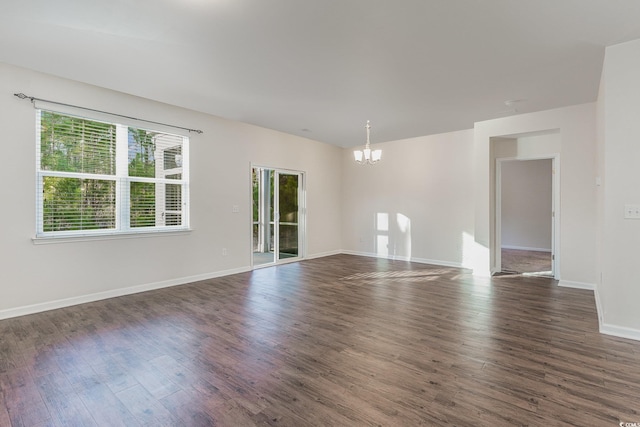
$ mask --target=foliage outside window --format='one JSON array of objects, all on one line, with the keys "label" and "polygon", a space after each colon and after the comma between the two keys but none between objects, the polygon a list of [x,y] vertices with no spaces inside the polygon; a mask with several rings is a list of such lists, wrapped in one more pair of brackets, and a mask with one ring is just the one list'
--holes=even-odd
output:
[{"label": "foliage outside window", "polygon": [[156,131],[134,128],[119,124],[102,122],[38,109],[37,174],[37,236],[84,235],[184,229],[188,228],[187,201],[187,160],[188,138]]}]

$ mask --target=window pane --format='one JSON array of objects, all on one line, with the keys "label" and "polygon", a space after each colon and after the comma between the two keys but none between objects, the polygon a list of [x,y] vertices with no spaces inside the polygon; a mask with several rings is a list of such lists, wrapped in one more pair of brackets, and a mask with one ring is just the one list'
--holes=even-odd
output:
[{"label": "window pane", "polygon": [[165,209],[169,211],[181,211],[182,206],[181,193],[182,186],[177,184],[165,184]]},{"label": "window pane", "polygon": [[43,201],[43,231],[47,232],[54,231],[70,231],[100,229],[110,229],[115,228],[115,181],[51,177],[43,177],[42,187]]},{"label": "window pane", "polygon": [[114,175],[115,171],[116,132],[115,125],[93,121],[46,111],[42,111],[40,116],[41,124],[40,133],[41,163],[41,170]]},{"label": "window pane", "polygon": [[154,227],[156,224],[156,210],[155,206],[156,194],[156,184],[152,183],[132,182],[130,184],[130,225],[132,228],[139,227]]},{"label": "window pane", "polygon": [[128,174],[132,177],[156,177],[156,167],[155,154],[156,146],[155,137],[159,134],[145,130],[132,128],[128,128]]},{"label": "window pane", "polygon": [[164,225],[169,226],[175,226],[182,225],[181,218],[182,220],[182,185],[176,184],[165,184],[165,210]]},{"label": "window pane", "polygon": [[297,175],[281,174],[279,176],[279,197],[280,221],[284,223],[298,223],[298,190],[299,184]]},{"label": "window pane", "polygon": [[254,223],[252,229],[253,227],[253,252],[256,252],[260,250],[260,234],[259,236],[260,228],[260,224]]},{"label": "window pane", "polygon": [[260,170],[253,167],[252,172],[252,196],[253,200],[252,213],[253,222],[259,222],[259,213],[260,197],[259,193],[260,189]]},{"label": "window pane", "polygon": [[[182,151],[183,137],[175,135],[167,134],[129,127],[128,132],[128,176],[136,177],[179,179],[183,161]],[[171,171],[169,174],[165,171]]]},{"label": "window pane", "polygon": [[268,194],[269,199],[268,203],[269,209],[269,220],[274,223],[275,217],[275,212],[274,208],[275,202],[275,191],[274,193],[275,188],[274,184],[275,178],[275,171],[271,170],[267,171],[268,177],[269,186],[267,191],[269,195]]},{"label": "window pane", "polygon": [[182,224],[181,217],[182,219],[182,215],[178,213],[166,213],[165,220],[165,225],[168,226],[178,226]]},{"label": "window pane", "polygon": [[182,167],[183,160],[182,155],[182,146],[175,146],[170,148],[169,148],[164,151],[164,155],[163,166],[165,170],[180,168]]},{"label": "window pane", "polygon": [[298,226],[295,224],[282,224],[281,222],[279,230],[279,255],[280,259],[298,256]]}]

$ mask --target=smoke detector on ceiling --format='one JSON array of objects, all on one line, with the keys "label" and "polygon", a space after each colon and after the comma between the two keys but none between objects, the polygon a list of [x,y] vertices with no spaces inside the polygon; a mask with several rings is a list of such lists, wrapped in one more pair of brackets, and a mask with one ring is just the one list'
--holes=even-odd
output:
[{"label": "smoke detector on ceiling", "polygon": [[513,99],[511,100],[506,100],[505,99],[504,104],[507,108],[506,110],[499,111],[498,114],[514,114],[519,112],[518,107],[519,104],[525,101],[524,99]]}]

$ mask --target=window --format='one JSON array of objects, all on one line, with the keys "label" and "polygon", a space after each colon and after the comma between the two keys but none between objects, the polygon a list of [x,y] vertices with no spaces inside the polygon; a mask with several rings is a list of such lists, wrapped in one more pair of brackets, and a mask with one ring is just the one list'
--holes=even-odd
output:
[{"label": "window", "polygon": [[188,228],[188,138],[156,131],[129,127],[121,124],[102,122],[44,110],[37,110],[37,237],[69,236],[179,230]]}]

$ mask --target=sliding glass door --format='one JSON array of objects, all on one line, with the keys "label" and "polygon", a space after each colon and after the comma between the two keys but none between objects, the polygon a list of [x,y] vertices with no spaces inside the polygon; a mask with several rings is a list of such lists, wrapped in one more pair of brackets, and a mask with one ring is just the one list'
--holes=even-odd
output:
[{"label": "sliding glass door", "polygon": [[302,173],[257,167],[253,167],[252,172],[253,200],[253,265],[259,265],[294,259],[301,257],[301,246],[303,227],[301,227],[302,211],[301,201],[302,189]]}]

